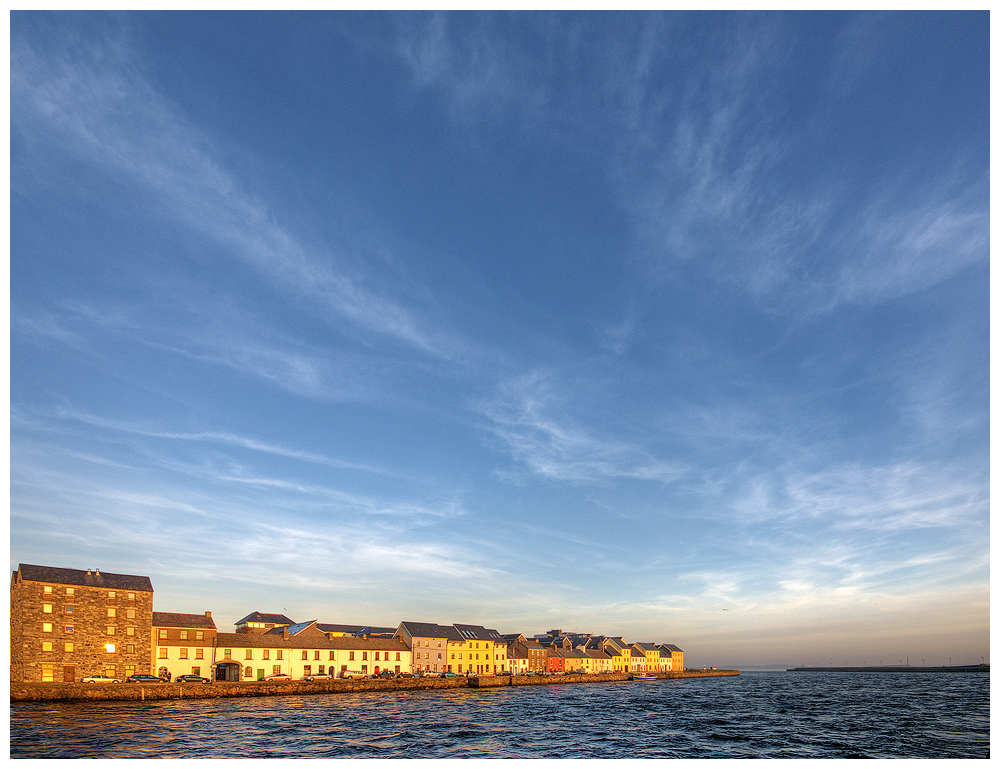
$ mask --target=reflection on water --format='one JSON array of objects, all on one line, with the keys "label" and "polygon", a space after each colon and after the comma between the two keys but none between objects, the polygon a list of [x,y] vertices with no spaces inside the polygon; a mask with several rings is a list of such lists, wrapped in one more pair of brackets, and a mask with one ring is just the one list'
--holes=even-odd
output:
[{"label": "reflection on water", "polygon": [[11,704],[11,757],[217,758],[224,757],[590,758],[753,757],[814,758],[960,757],[984,758],[989,756],[989,676],[985,674],[835,674],[748,673],[732,678],[519,687],[479,690],[414,691],[204,700],[110,703]]}]

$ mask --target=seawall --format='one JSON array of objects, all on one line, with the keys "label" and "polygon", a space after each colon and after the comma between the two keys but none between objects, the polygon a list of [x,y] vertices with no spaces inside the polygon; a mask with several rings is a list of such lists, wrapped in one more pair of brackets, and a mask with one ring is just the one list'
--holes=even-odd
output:
[{"label": "seawall", "polygon": [[[218,682],[210,684],[58,684],[11,684],[10,702],[99,701],[131,701],[273,696],[354,692],[473,688],[492,688],[511,685],[522,686],[617,682],[629,680],[628,674],[576,674],[549,676],[490,676],[443,678],[364,679],[324,681],[260,682]],[[656,674],[658,679],[701,678],[740,675],[737,670],[692,670]]]}]

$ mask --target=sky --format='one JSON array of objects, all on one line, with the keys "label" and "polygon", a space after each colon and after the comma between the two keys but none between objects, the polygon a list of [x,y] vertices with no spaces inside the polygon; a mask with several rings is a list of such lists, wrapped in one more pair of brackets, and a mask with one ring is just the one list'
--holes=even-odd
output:
[{"label": "sky", "polygon": [[10,20],[10,561],[150,576],[156,611],[212,613],[221,631],[254,610],[321,622],[396,626],[401,621],[477,624],[530,636],[553,628],[680,645],[688,667],[989,662],[989,18],[987,13],[12,13]]}]

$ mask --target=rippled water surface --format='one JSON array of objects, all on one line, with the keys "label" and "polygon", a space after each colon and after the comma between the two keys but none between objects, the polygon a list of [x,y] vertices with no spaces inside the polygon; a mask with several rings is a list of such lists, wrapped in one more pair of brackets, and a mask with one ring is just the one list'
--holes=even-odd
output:
[{"label": "rippled water surface", "polygon": [[577,684],[473,690],[422,691],[149,702],[11,705],[11,758],[79,757],[147,758],[266,757],[546,758],[763,757],[790,758],[989,757],[989,674],[748,673],[738,677],[665,681]]}]

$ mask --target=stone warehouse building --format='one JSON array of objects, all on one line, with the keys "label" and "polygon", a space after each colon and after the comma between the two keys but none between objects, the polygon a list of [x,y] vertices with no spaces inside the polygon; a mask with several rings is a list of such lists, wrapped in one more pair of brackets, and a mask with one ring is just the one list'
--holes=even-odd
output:
[{"label": "stone warehouse building", "polygon": [[120,678],[136,673],[150,673],[153,587],[148,577],[104,572],[20,564],[11,579],[11,632],[10,665],[11,681],[17,683],[74,682],[87,675],[98,673]]}]

